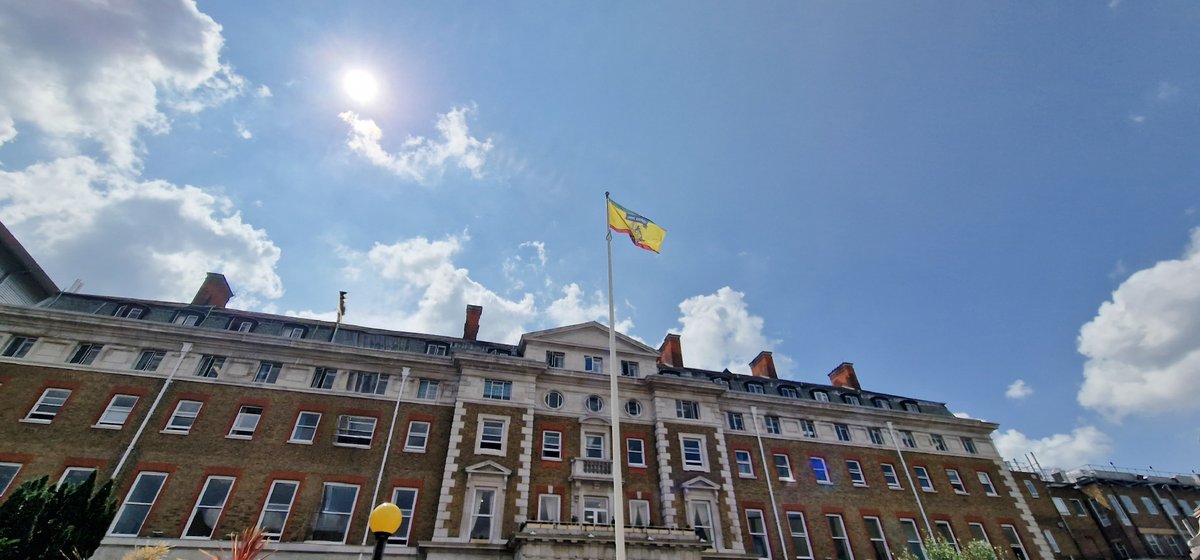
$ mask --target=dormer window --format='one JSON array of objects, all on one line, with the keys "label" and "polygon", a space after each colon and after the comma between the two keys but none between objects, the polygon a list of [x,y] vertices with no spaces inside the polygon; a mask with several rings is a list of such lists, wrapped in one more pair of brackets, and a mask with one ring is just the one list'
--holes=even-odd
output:
[{"label": "dormer window", "polygon": [[148,309],[142,306],[127,304],[119,305],[113,314],[114,317],[133,319],[139,319],[148,314]]},{"label": "dormer window", "polygon": [[444,356],[448,355],[449,349],[448,345],[440,343],[435,343],[431,342],[426,344],[426,349],[425,353],[429,355]]},{"label": "dormer window", "polygon": [[891,403],[887,398],[877,397],[871,400],[876,408],[885,409],[892,409]]},{"label": "dormer window", "polygon": [[305,338],[307,329],[306,327],[298,325],[285,325],[282,332],[282,335],[287,338],[296,339],[301,339]]},{"label": "dormer window", "polygon": [[200,322],[201,316],[199,313],[185,312],[181,311],[176,314],[172,321],[173,324],[187,326],[195,326]]},{"label": "dormer window", "polygon": [[714,378],[713,381],[716,384],[725,387],[729,387],[729,382],[727,379],[721,378]]},{"label": "dormer window", "polygon": [[781,386],[778,390],[779,394],[784,397],[791,398],[797,398],[798,394],[795,388],[790,386]]},{"label": "dormer window", "polygon": [[903,409],[908,412],[912,412],[919,413],[920,409],[916,403],[912,401],[904,401],[902,404]]},{"label": "dormer window", "polygon": [[858,395],[846,394],[842,396],[843,402],[850,405],[860,406],[862,403],[860,398]]},{"label": "dormer window", "polygon": [[814,390],[811,394],[813,399],[819,402],[830,402],[829,394],[825,391]]},{"label": "dormer window", "polygon": [[746,383],[746,388],[747,392],[754,394],[765,394],[764,386],[759,383]]},{"label": "dormer window", "polygon": [[251,332],[255,326],[255,321],[249,319],[235,318],[230,321],[229,330],[241,333],[247,333]]}]

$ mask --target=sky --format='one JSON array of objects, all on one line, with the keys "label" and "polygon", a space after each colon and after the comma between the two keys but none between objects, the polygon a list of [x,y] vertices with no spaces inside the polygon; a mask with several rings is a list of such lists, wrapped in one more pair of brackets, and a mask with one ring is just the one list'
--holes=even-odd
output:
[{"label": "sky", "polygon": [[1188,473],[1200,463],[1200,261],[1200,65],[1200,4],[1121,2],[1014,4],[923,2],[262,2],[157,0],[0,2],[0,217],[62,288],[80,279],[85,293],[189,301],[207,271],[224,272],[237,294],[230,307],[333,320],[338,290],[348,291],[347,323],[458,336],[467,304],[484,306],[480,337],[514,344],[523,332],[594,320],[607,322],[604,192],[668,230],[661,255],[640,249],[618,235],[612,244],[618,328],[656,348],[667,332],[680,333],[686,366],[748,373],[750,359],[768,349],[786,378],[819,383],[841,362],[853,362],[865,389],[947,402],[952,412],[1001,424],[994,438],[1006,459],[1035,453],[1043,467],[1093,463]]}]

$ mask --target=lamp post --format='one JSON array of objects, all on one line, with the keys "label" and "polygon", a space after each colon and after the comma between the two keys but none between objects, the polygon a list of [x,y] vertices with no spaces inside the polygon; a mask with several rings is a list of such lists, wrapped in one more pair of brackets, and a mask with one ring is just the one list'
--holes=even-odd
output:
[{"label": "lamp post", "polygon": [[374,508],[369,517],[369,529],[375,536],[376,540],[372,560],[382,560],[384,550],[388,538],[398,530],[402,522],[402,513],[398,507],[391,503],[385,502]]}]

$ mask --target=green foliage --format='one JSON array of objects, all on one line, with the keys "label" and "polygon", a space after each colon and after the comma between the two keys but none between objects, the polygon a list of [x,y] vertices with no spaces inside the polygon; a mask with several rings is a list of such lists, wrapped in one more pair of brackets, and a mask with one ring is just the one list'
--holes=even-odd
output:
[{"label": "green foliage", "polygon": [[98,547],[116,512],[116,503],[110,499],[113,484],[110,480],[96,489],[96,475],[94,471],[87,480],[79,484],[51,485],[48,476],[28,481],[19,486],[0,507],[0,558],[19,558],[33,560],[59,560],[76,557],[89,558]]},{"label": "green foliage", "polygon": [[[952,543],[939,539],[926,539],[924,543],[927,560],[1003,560],[1007,557],[1001,549],[994,548],[985,541],[973,540],[963,545],[961,553]],[[921,560],[905,548],[894,555],[897,560]]]}]

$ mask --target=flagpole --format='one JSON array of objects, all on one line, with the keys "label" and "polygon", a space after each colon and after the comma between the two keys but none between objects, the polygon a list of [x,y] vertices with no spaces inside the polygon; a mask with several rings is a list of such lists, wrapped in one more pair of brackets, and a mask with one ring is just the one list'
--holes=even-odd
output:
[{"label": "flagpole", "polygon": [[611,443],[612,470],[614,489],[613,519],[615,532],[616,560],[625,560],[625,537],[623,477],[623,456],[619,425],[618,366],[616,347],[616,329],[613,281],[612,253],[611,248],[612,235],[609,226],[609,192],[605,192],[605,228],[606,232],[609,316],[609,367],[610,389]]}]

